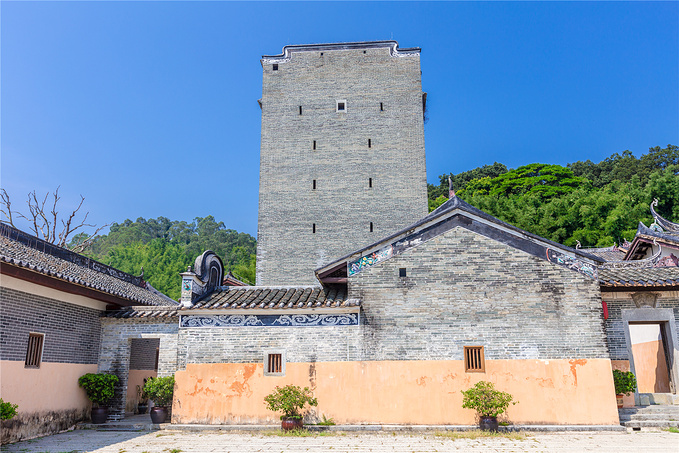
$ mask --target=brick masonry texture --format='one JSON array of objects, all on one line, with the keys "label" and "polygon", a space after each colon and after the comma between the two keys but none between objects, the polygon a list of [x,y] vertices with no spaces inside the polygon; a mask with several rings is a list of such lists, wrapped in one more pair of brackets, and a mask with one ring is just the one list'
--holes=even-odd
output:
[{"label": "brick masonry texture", "polygon": [[[621,298],[619,297],[612,298],[607,293],[603,293],[603,299],[607,304],[609,313],[609,317],[605,322],[605,329],[607,336],[607,342],[610,354],[612,360],[629,360],[629,356],[626,343],[624,328],[624,324],[622,318],[622,310],[631,310],[637,308],[629,293],[623,293],[626,297]],[[653,291],[661,295],[657,300],[656,308],[661,309],[672,309],[674,314],[677,331],[679,331],[679,293],[675,291]]]},{"label": "brick masonry texture", "polygon": [[156,355],[156,351],[159,346],[159,339],[131,339],[130,365],[129,368],[136,370],[155,370]]},{"label": "brick masonry texture", "polygon": [[[257,285],[316,284],[315,269],[416,221],[427,214],[427,196],[420,60],[419,55],[392,57],[387,47],[346,50],[302,51],[293,51],[290,61],[279,64],[275,72],[270,63],[263,63],[263,81],[257,271]],[[336,112],[336,100],[347,100],[346,113]],[[316,234],[312,232],[312,224],[316,224]],[[380,101],[385,109],[380,112]],[[374,187],[369,188],[369,177]],[[373,221],[373,232],[368,231]]]},{"label": "brick masonry texture", "polygon": [[50,362],[86,364],[96,364],[98,360],[99,343],[101,335],[100,318],[100,311],[8,288],[0,287],[0,360],[24,361],[26,357],[29,333],[32,332],[45,334],[43,348],[42,362]]},{"label": "brick masonry texture", "polygon": [[133,339],[154,339],[158,341],[159,352],[158,363],[158,376],[171,376],[178,370],[178,351],[177,342],[178,320],[174,318],[168,318],[161,321],[155,320],[102,318],[102,336],[98,367],[99,372],[113,373],[120,379],[115,389],[114,399],[115,403],[110,409],[110,419],[119,419],[124,415],[125,403],[131,358],[132,343]]},{"label": "brick masonry texture", "polygon": [[180,348],[185,350],[186,362],[182,363],[183,367],[188,363],[263,363],[265,350],[273,349],[285,350],[286,362],[346,361],[357,360],[361,350],[360,343],[359,326],[345,326],[321,327],[257,327],[191,328],[181,329],[179,335]]},{"label": "brick masonry texture", "polygon": [[[404,253],[365,270],[349,279],[349,296],[363,299],[362,360],[463,360],[463,346],[484,345],[486,359],[532,359],[609,358],[605,340],[598,283],[578,273],[535,257],[458,226]],[[399,278],[399,268],[407,268],[407,277]]]}]

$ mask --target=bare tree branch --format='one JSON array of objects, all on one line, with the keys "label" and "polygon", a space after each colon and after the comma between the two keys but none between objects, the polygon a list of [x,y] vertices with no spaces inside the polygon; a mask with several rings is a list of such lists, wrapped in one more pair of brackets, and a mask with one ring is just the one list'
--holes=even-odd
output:
[{"label": "bare tree branch", "polygon": [[[51,207],[45,207],[50,194],[49,191],[41,202],[37,197],[36,191],[29,192],[27,201],[28,216],[16,211],[12,211],[10,198],[5,189],[0,189],[0,212],[6,219],[1,221],[17,228],[14,222],[14,217],[22,218],[28,221],[34,235],[59,246],[69,248],[79,253],[91,245],[102,230],[110,225],[110,223],[97,228],[97,225],[86,223],[90,212],[85,213],[83,218],[79,222],[76,218],[86,199],[81,195],[81,199],[78,205],[65,220],[59,218],[58,203],[61,198],[58,193],[60,186],[54,192]],[[69,247],[69,240],[75,232],[84,227],[96,228],[93,234],[87,235],[86,239],[73,244]],[[61,223],[62,229],[57,234],[58,223]]]}]

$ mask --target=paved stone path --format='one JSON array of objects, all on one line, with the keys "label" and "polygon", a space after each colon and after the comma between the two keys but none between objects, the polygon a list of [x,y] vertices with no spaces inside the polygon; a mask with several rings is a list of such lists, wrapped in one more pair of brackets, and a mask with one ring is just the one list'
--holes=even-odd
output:
[{"label": "paved stone path", "polygon": [[531,433],[521,440],[513,440],[501,437],[472,439],[454,439],[438,436],[433,433],[333,433],[327,436],[315,435],[311,437],[284,437],[259,433],[207,432],[182,432],[169,430],[148,432],[109,432],[89,430],[79,430],[3,446],[2,451],[10,453],[71,452],[123,453],[236,452],[439,452],[579,452],[646,453],[650,452],[679,453],[679,434],[662,431],[654,432],[614,433],[593,432],[561,433]]}]

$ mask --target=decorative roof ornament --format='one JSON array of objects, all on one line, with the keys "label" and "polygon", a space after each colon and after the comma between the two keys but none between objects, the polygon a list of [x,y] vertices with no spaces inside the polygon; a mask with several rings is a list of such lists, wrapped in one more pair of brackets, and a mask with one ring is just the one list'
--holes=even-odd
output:
[{"label": "decorative roof ornament", "polygon": [[661,258],[662,252],[662,248],[657,242],[655,238],[653,241],[654,245],[658,247],[658,251],[650,257],[645,259],[637,260],[608,261],[598,266],[601,269],[633,268],[641,268],[656,267]]},{"label": "decorative roof ornament", "polygon": [[[650,228],[656,231],[669,233],[674,235],[679,233],[679,224],[671,222],[665,219],[656,212],[654,208],[658,206],[658,199],[654,197],[654,199],[650,206],[650,209],[654,219],[654,221]],[[659,226],[660,230],[657,229]]]},{"label": "decorative roof ornament", "polygon": [[453,190],[453,186],[452,181],[450,175],[448,177],[449,190],[449,194],[448,198],[450,199],[454,197],[456,197],[455,191]]},{"label": "decorative roof ornament", "polygon": [[576,240],[576,250],[581,248],[582,247],[580,241],[578,240]]}]

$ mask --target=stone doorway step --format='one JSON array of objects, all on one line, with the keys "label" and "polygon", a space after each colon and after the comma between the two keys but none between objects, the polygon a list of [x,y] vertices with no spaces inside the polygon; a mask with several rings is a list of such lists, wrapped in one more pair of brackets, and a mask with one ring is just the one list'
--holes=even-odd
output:
[{"label": "stone doorway step", "polygon": [[640,406],[618,409],[621,425],[636,431],[646,428],[667,428],[672,427],[679,428],[679,405],[650,405],[646,406]]}]

